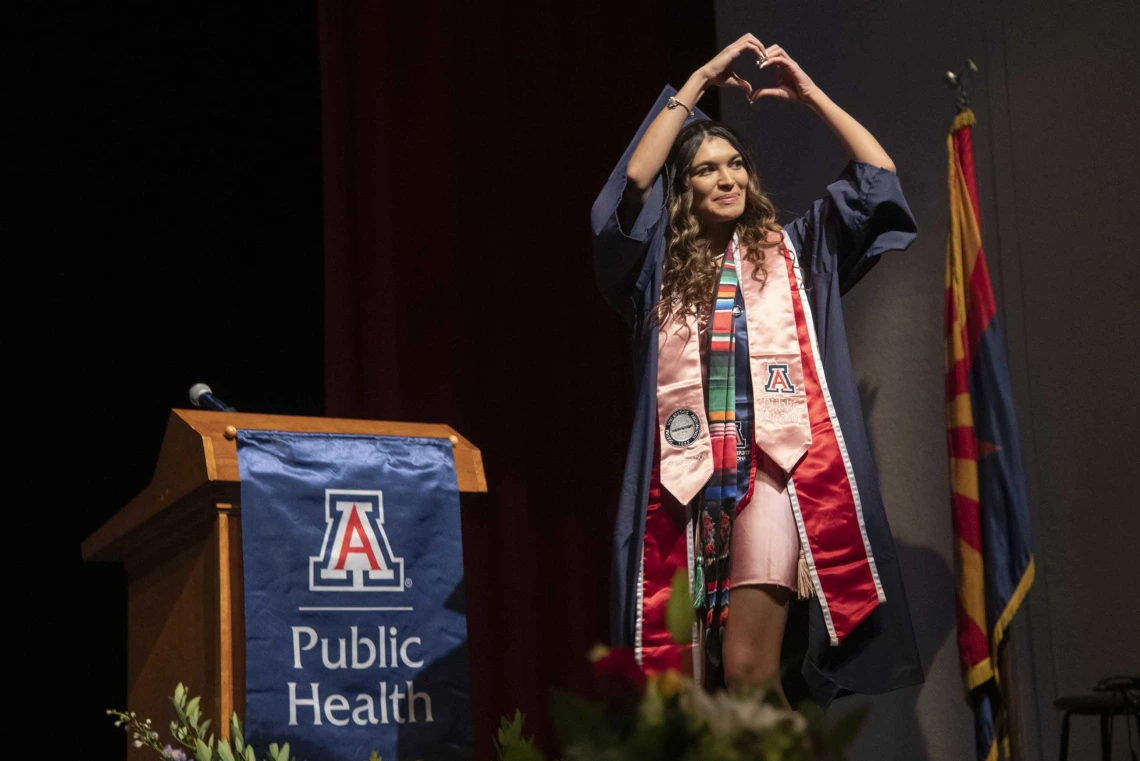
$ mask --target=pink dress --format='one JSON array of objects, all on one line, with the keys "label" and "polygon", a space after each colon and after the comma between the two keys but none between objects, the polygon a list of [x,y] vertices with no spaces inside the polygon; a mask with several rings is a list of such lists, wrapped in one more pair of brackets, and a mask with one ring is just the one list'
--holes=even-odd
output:
[{"label": "pink dress", "polygon": [[[757,458],[750,500],[742,506],[733,524],[731,552],[731,586],[758,585],[778,585],[796,592],[800,542],[784,474],[761,450],[753,448],[753,456]],[[701,340],[702,375],[706,390],[708,383],[707,342]],[[700,327],[702,335],[707,327],[707,320],[701,320]]]},{"label": "pink dress", "polygon": [[762,452],[754,449],[754,455],[758,457],[751,498],[740,510],[733,525],[731,553],[731,585],[735,587],[745,585],[773,584],[785,587],[794,592],[797,588],[797,574],[800,543],[784,475]]}]

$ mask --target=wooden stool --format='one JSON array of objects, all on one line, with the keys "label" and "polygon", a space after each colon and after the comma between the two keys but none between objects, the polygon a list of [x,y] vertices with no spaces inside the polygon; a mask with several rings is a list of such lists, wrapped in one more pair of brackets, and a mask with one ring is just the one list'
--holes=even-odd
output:
[{"label": "wooden stool", "polygon": [[1061,736],[1060,761],[1068,761],[1069,724],[1071,715],[1100,716],[1101,761],[1111,761],[1112,736],[1111,731],[1111,718],[1115,715],[1133,716],[1140,726],[1140,701],[1135,694],[1124,691],[1106,691],[1081,695],[1061,697],[1054,700],[1054,707],[1065,712],[1063,718]]}]

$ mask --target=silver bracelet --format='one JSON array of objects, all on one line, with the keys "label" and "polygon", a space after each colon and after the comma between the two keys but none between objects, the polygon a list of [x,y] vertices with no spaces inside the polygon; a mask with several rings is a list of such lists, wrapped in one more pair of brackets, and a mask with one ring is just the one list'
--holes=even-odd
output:
[{"label": "silver bracelet", "polygon": [[694,110],[690,108],[676,98],[671,96],[667,102],[667,109],[671,110],[680,107],[684,108],[688,112],[690,117],[696,116]]}]

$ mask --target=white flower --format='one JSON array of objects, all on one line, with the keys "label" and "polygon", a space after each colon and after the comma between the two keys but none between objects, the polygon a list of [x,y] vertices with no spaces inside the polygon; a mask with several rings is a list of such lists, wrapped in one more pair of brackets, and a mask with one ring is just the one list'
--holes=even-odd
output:
[{"label": "white flower", "polygon": [[788,709],[774,707],[754,697],[738,697],[722,691],[712,696],[700,689],[692,689],[682,696],[680,705],[684,711],[706,725],[715,736],[728,737],[742,731],[758,733],[774,727],[782,722],[788,722],[793,732],[799,734],[806,730],[806,720],[798,713]]}]

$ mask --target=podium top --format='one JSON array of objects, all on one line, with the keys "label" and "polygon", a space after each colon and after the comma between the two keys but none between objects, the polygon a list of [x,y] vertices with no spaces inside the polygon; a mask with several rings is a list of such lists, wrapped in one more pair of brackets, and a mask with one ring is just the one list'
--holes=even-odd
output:
[{"label": "podium top", "polygon": [[332,418],[306,417],[174,409],[169,418],[154,476],[150,484],[121,510],[83,542],[82,553],[85,560],[117,560],[123,558],[127,537],[180,500],[203,486],[223,487],[219,493],[232,493],[240,482],[236,446],[236,430],[241,429],[438,438],[448,439],[452,442],[459,490],[463,492],[487,492],[480,451],[448,425]]}]

